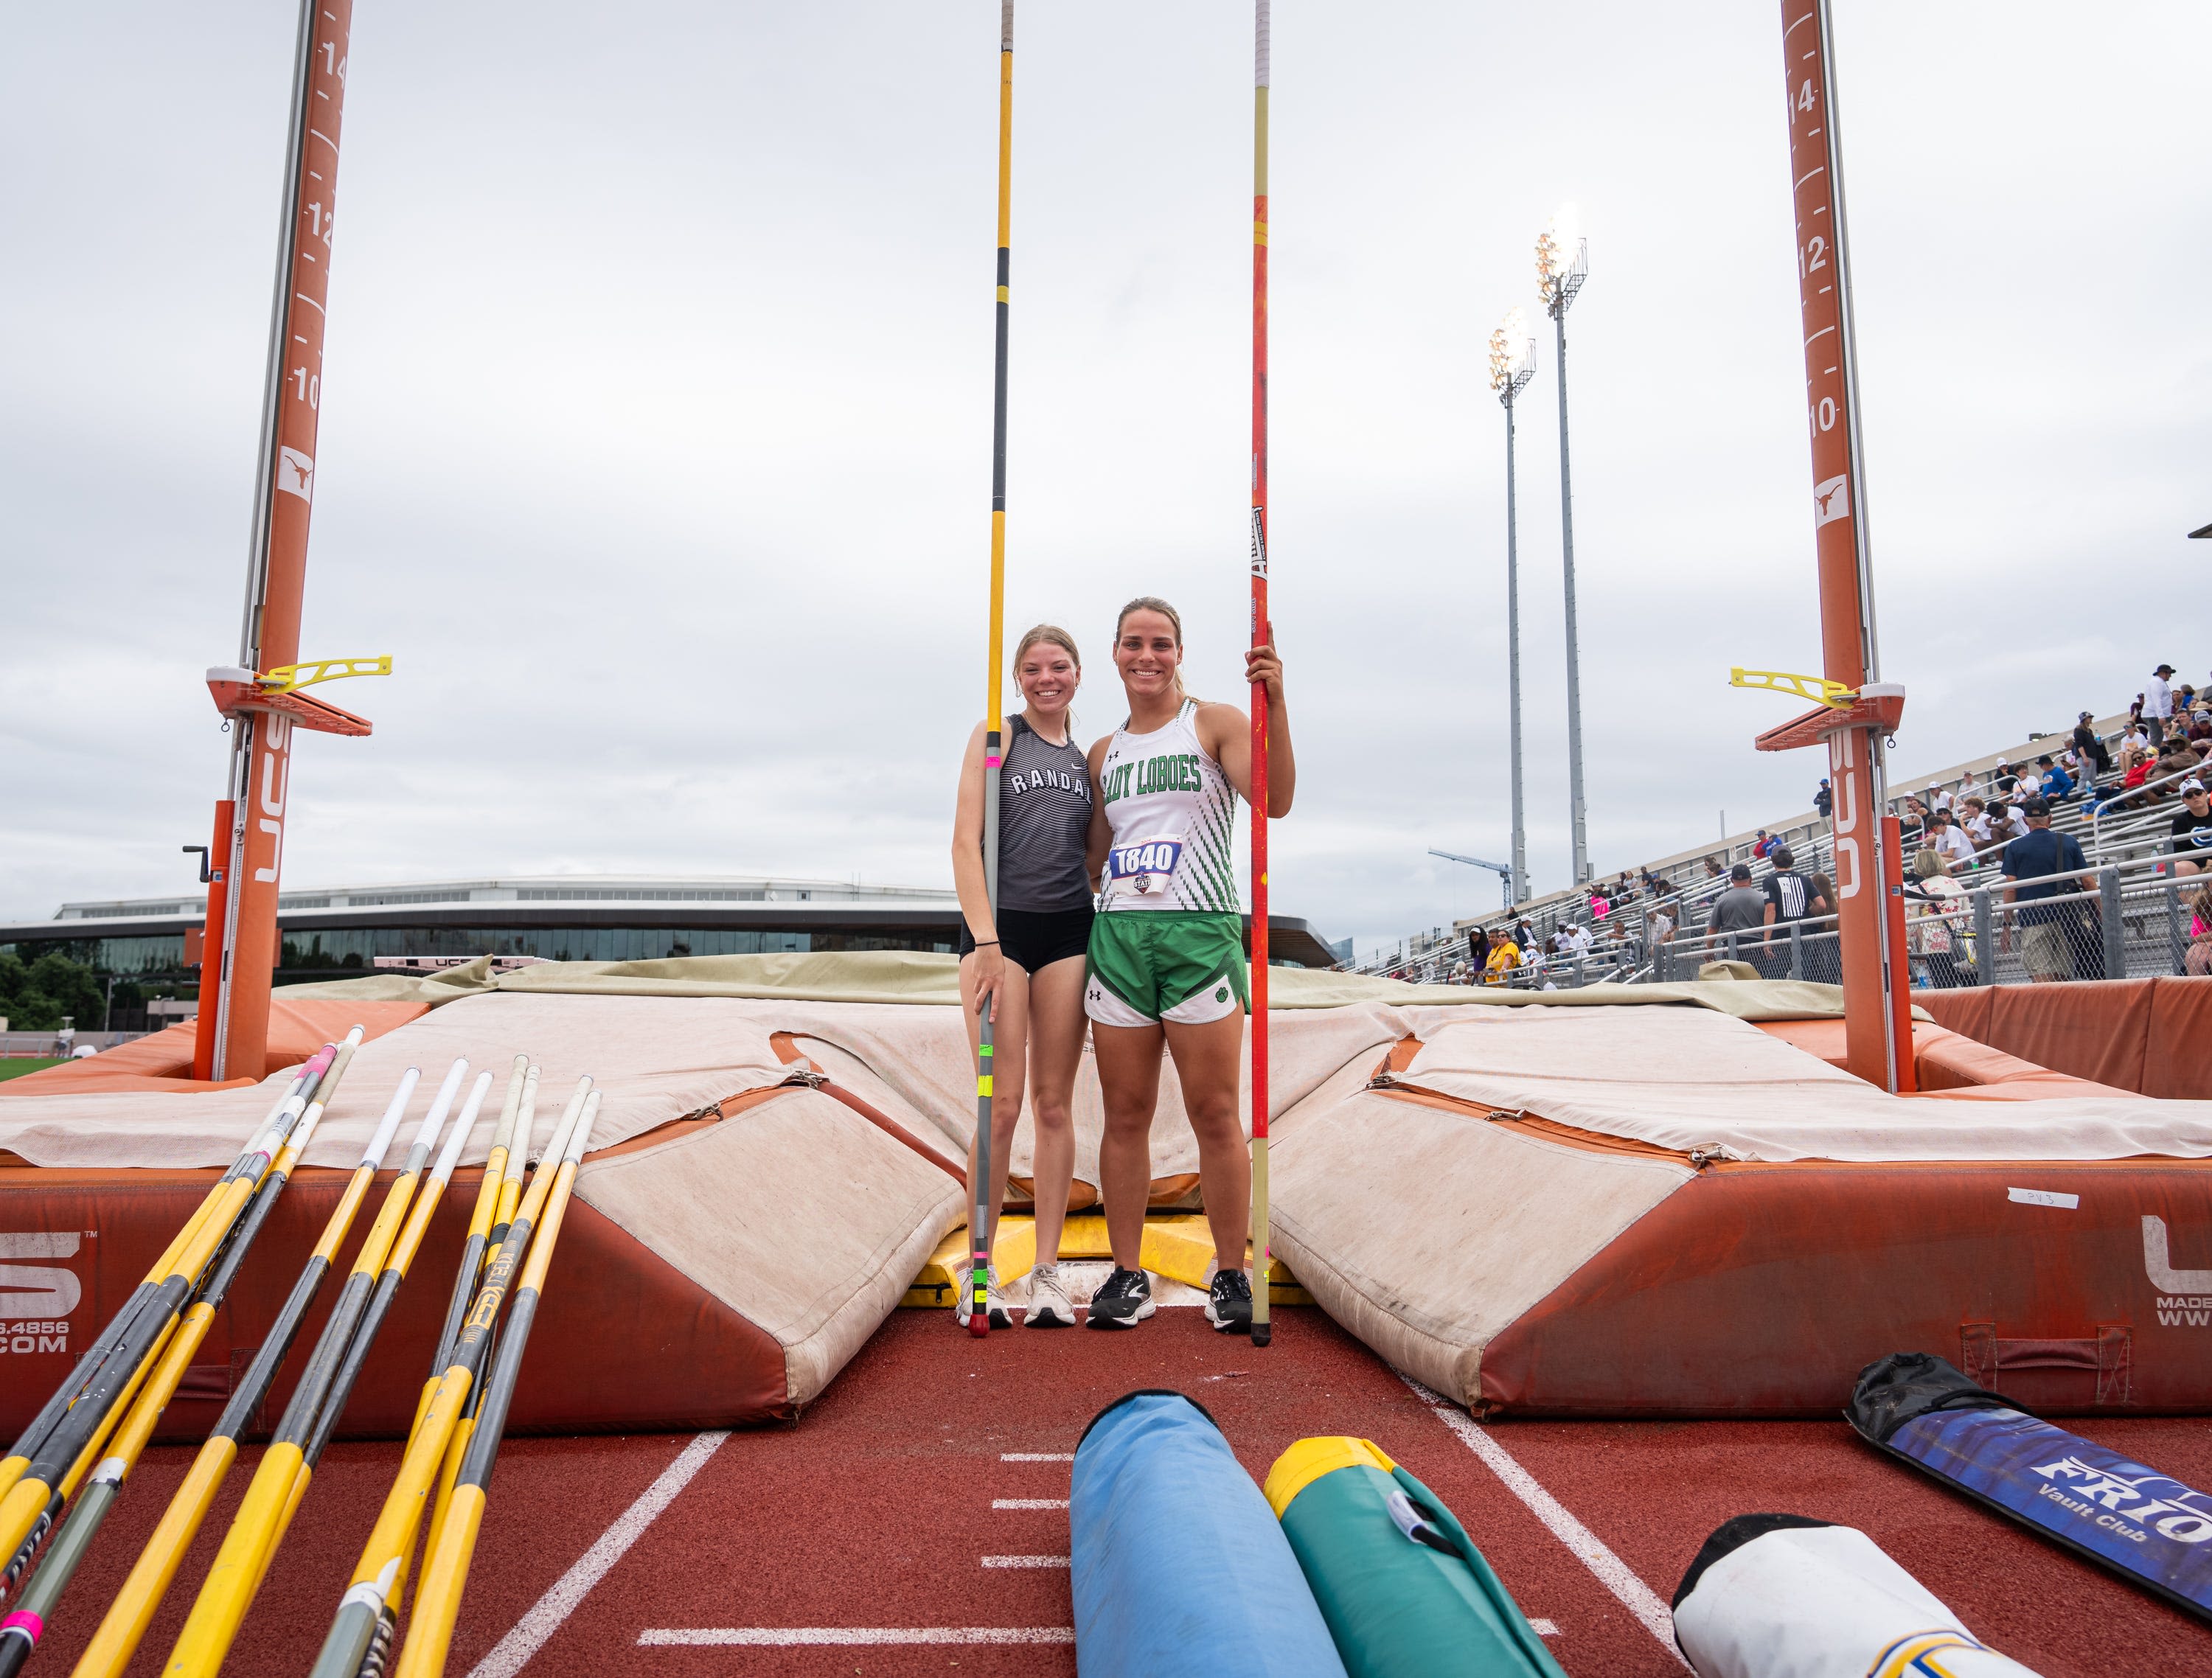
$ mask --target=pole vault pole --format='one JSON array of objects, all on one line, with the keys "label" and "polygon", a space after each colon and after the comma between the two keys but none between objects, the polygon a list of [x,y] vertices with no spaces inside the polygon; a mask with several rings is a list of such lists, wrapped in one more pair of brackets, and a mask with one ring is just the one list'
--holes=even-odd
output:
[{"label": "pole vault pole", "polygon": [[[1256,1347],[1271,1341],[1268,1290],[1268,700],[1264,683],[1251,687],[1251,1010],[1253,1314],[1249,1337]],[[1252,425],[1250,544],[1250,641],[1254,647],[1272,643],[1267,563],[1267,414],[1268,129],[1271,52],[1271,0],[1255,0],[1255,65],[1254,135]],[[1236,1255],[1224,1255],[1220,1262],[1233,1262]]]},{"label": "pole vault pole", "polygon": [[[1010,294],[1010,235],[1013,0],[1001,0],[993,463],[983,843],[987,891],[995,925],[998,901],[1000,785],[1003,757],[1002,664]],[[993,1166],[994,996],[981,1012],[979,1024],[976,1164],[971,1183],[969,1330],[979,1338],[988,1334]]]},{"label": "pole vault pole", "polygon": [[[1839,142],[1835,109],[1832,32],[1827,0],[1782,0],[1790,148],[1812,465],[1824,676],[1869,699],[1880,684]],[[1827,734],[1834,798],[1834,848],[1846,1027],[1846,1067],[1856,1076],[1892,1091],[1915,1087],[1902,928],[1901,866],[1896,826],[1887,817],[1883,740],[1901,703],[1901,690],[1886,690],[1894,700],[1886,723],[1869,722],[1864,702]]]},{"label": "pole vault pole", "polygon": [[[313,492],[337,168],[352,0],[302,0],[295,54],[279,256],[272,307],[247,582],[238,666],[258,674],[297,661]],[[203,1005],[195,1056],[196,1077],[262,1076],[264,1071],[270,994],[276,955],[278,892],[293,721],[282,713],[236,715],[226,796],[228,834],[222,837],[222,890],[211,891],[202,973],[216,975],[215,1006]]]}]

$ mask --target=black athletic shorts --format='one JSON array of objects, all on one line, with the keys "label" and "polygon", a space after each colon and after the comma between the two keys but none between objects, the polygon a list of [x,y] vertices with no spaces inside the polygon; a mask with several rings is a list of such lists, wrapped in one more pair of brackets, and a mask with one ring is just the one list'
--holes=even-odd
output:
[{"label": "black athletic shorts", "polygon": [[[1042,912],[1001,909],[996,916],[1002,956],[1032,975],[1060,959],[1086,955],[1094,911],[1086,903],[1071,909]],[[963,921],[958,947],[958,954],[963,958],[977,947]]]}]

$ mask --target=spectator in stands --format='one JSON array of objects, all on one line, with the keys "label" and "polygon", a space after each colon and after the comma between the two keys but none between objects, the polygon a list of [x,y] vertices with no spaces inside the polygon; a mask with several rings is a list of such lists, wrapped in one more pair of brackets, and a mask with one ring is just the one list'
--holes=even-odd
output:
[{"label": "spectator in stands", "polygon": [[2212,885],[2199,890],[2190,900],[2191,916],[2189,945],[2185,953],[2184,971],[2186,976],[2212,976]]},{"label": "spectator in stands", "polygon": [[2172,866],[2175,872],[2183,875],[2212,872],[2212,797],[2208,797],[2204,781],[2192,775],[2179,785],[2184,807],[2172,819],[2170,848],[2176,859]]},{"label": "spectator in stands", "polygon": [[1716,946],[1714,956],[1732,955],[1741,940],[1731,943],[1732,936],[1759,930],[1764,925],[1766,905],[1765,895],[1753,886],[1753,872],[1747,864],[1737,863],[1729,871],[1730,887],[1714,901],[1707,921],[1708,940]]},{"label": "spectator in stands", "polygon": [[1590,891],[1589,900],[1589,911],[1594,920],[1602,920],[1610,913],[1611,903],[1602,885],[1594,885]]},{"label": "spectator in stands", "polygon": [[1971,942],[1966,934],[1965,889],[1949,876],[1943,854],[1933,848],[1923,849],[1914,859],[1915,885],[1906,890],[1908,953],[1923,964],[1930,987],[1946,988],[1957,988],[1966,982],[1960,972],[1960,958],[1969,952]]},{"label": "spectator in stands", "polygon": [[1909,854],[1917,850],[1923,842],[1928,821],[1928,812],[1917,797],[1906,794],[1899,810],[1901,834],[1901,845],[1905,853]]},{"label": "spectator in stands", "polygon": [[1926,788],[1922,801],[1924,807],[1932,814],[1950,812],[1953,807],[1952,795],[1938,783],[1929,783]]},{"label": "spectator in stands", "polygon": [[2148,754],[2153,751],[2148,733],[2139,720],[2132,720],[2120,738],[2121,764],[2124,768],[2128,753]]},{"label": "spectator in stands", "polygon": [[[2021,806],[2030,832],[2006,847],[2002,865],[2007,903],[2021,904],[2016,912],[2023,933],[2023,959],[2033,982],[2057,982],[2075,976],[2069,928],[2076,917],[2073,904],[2051,901],[2079,893],[2078,872],[2087,866],[2079,843],[2072,835],[2051,832],[2048,804],[2039,797],[2029,797]],[[2051,876],[2075,876],[2052,880]]]},{"label": "spectator in stands", "polygon": [[1995,842],[1995,824],[1984,799],[1978,796],[1968,796],[1960,800],[1959,821],[1961,828],[1977,849],[1985,848]]},{"label": "spectator in stands", "polygon": [[2000,758],[1994,767],[1991,776],[1991,786],[2001,798],[2009,798],[2017,789],[2020,778],[2007,760]]},{"label": "spectator in stands", "polygon": [[1787,948],[1777,950],[1773,930],[1804,918],[1809,912],[1811,892],[1809,880],[1795,870],[1794,854],[1787,846],[1777,846],[1770,854],[1774,871],[1764,883],[1762,923],[1767,930],[1763,945],[1764,963],[1770,970],[1770,977],[1787,974],[1789,968]]},{"label": "spectator in stands", "polygon": [[1701,860],[1708,879],[1720,879],[1724,872],[1721,863],[1713,857],[1709,855]]},{"label": "spectator in stands", "polygon": [[1507,982],[1507,975],[1522,964],[1521,951],[1509,933],[1493,941],[1485,964],[1483,983],[1491,986],[1504,986]]},{"label": "spectator in stands", "polygon": [[1928,840],[1929,846],[1940,854],[1948,867],[1972,866],[1978,847],[1975,842],[1950,816],[1939,814],[1932,818]]},{"label": "spectator in stands", "polygon": [[2159,758],[2153,776],[2166,776],[2197,768],[2203,761],[2203,756],[2184,734],[2177,731],[2169,735],[2160,749]]},{"label": "spectator in stands", "polygon": [[1468,962],[1477,972],[1480,972],[1486,966],[1492,940],[1487,929],[1478,927],[1469,933]]},{"label": "spectator in stands", "polygon": [[2074,779],[2057,764],[2050,753],[2038,757],[2037,767],[2042,773],[2040,796],[2046,804],[2063,801],[2071,796],[2075,789]]},{"label": "spectator in stands", "polygon": [[1644,916],[1644,931],[1647,958],[1655,961],[1658,959],[1664,946],[1672,941],[1675,928],[1675,920],[1670,910],[1675,906],[1668,900],[1661,900]]},{"label": "spectator in stands", "polygon": [[1524,918],[1516,921],[1511,930],[1514,943],[1525,952],[1534,948],[1536,941],[1532,928]]},{"label": "spectator in stands", "polygon": [[1776,842],[1763,827],[1757,830],[1755,841],[1752,848],[1753,855],[1756,858],[1765,860]]},{"label": "spectator in stands", "polygon": [[2148,680],[2142,716],[2154,746],[2162,744],[2166,725],[2172,716],[2173,696],[2168,679],[2175,672],[2170,664],[2161,662]]},{"label": "spectator in stands", "polygon": [[2109,775],[2112,769],[2111,756],[2105,744],[2094,730],[2093,713],[2086,710],[2081,713],[2072,735],[2075,751],[2093,765],[2097,776]]},{"label": "spectator in stands", "polygon": [[1820,781],[1814,799],[1814,811],[1823,820],[1832,817],[1832,793],[1829,778],[1822,777]]}]

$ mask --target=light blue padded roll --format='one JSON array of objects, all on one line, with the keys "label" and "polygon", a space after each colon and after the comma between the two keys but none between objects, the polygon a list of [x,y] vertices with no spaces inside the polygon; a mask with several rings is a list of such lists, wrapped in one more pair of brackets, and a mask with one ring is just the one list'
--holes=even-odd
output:
[{"label": "light blue padded roll", "polygon": [[1177,1393],[1138,1391],[1115,1402],[1094,1420],[1075,1454],[1071,1489],[1071,1564],[1079,1675],[1086,1678],[1345,1678],[1345,1669],[1310,1588],[1268,1503],[1204,1409]]}]

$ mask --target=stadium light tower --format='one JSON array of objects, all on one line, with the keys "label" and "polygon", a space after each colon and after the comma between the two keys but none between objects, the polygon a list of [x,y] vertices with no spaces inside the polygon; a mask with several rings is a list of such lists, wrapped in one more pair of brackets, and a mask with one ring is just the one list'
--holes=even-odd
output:
[{"label": "stadium light tower", "polygon": [[1490,385],[1504,407],[1506,423],[1507,504],[1507,547],[1511,837],[1509,907],[1528,901],[1523,795],[1522,702],[1517,582],[1517,528],[1515,452],[1515,399],[1534,376],[1535,345],[1522,309],[1511,308],[1489,339]]},{"label": "stadium light tower", "polygon": [[1537,241],[1536,258],[1540,296],[1546,311],[1555,323],[1559,398],[1560,475],[1565,593],[1569,759],[1574,884],[1586,885],[1591,878],[1588,851],[1580,714],[1578,651],[1572,533],[1565,327],[1565,315],[1585,281],[1588,271],[1587,240],[1580,234],[1572,205],[1563,205]]}]

